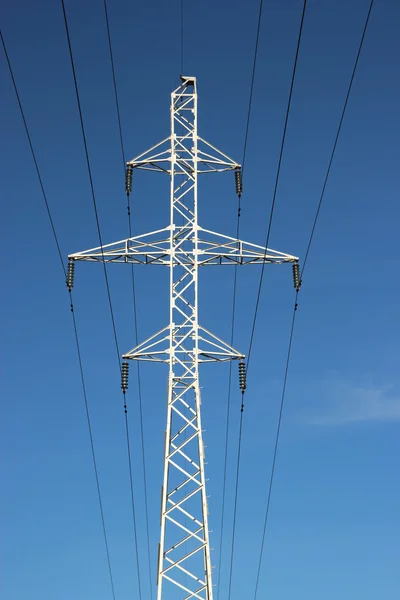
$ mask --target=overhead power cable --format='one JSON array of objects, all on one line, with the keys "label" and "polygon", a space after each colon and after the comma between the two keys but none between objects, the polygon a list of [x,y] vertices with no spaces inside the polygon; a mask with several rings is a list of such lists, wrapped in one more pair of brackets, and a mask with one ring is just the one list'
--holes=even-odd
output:
[{"label": "overhead power cable", "polygon": [[114,93],[118,128],[122,159],[123,164],[124,178],[125,176],[125,153],[121,119],[120,112],[119,99],[117,86],[112,45],[110,28],[109,24],[108,9],[106,0],[104,0],[104,7],[106,28],[110,59],[112,75]]},{"label": "overhead power cable", "polygon": [[[115,593],[109,546],[102,499],[93,434],[85,380],[76,319],[73,301],[72,292],[69,292],[71,314],[72,318],[79,368],[84,403],[93,465],[103,534],[112,598],[115,600]],[[36,172],[49,221],[64,277],[66,279],[67,273],[60,247],[59,241],[50,207],[45,190],[36,155],[22,105],[11,63],[2,33],[0,30],[0,36],[16,97]]]},{"label": "overhead power cable", "polygon": [[184,75],[184,0],[180,0],[180,52],[181,64],[180,62],[181,70],[181,75]]},{"label": "overhead power cable", "polygon": [[244,174],[245,164],[247,152],[248,139],[251,116],[253,97],[255,82],[256,69],[257,63],[259,43],[262,19],[263,7],[263,0],[260,0],[258,16],[256,36],[255,43],[250,89],[248,107],[246,125],[245,133],[243,154],[242,161],[242,174]]},{"label": "overhead power cable", "polygon": [[[220,594],[220,580],[223,550],[223,538],[225,521],[226,488],[228,455],[229,429],[231,406],[232,378],[232,360],[229,364],[228,384],[227,407],[225,433],[223,480],[221,518],[221,528],[219,550],[219,557],[217,577],[217,600],[219,600]],[[242,181],[243,179],[247,151],[248,139],[251,116],[256,69],[263,8],[263,0],[260,0],[255,41],[248,106],[247,113],[244,142],[242,161]],[[237,271],[238,265],[234,265],[232,310],[230,344],[232,348],[234,339],[237,287]],[[240,238],[241,193],[238,197],[236,233],[236,239]],[[231,582],[232,565],[231,564],[229,580]],[[241,436],[239,434],[239,445]],[[240,423],[240,432],[242,427]]]},{"label": "overhead power cable", "polygon": [[[287,128],[290,114],[295,79],[297,71],[298,60],[302,37],[304,21],[307,4],[307,0],[304,0],[303,5],[297,41],[295,56],[293,66],[289,93],[282,137],[274,188],[269,218],[265,247],[265,254],[266,256],[270,236],[274,212],[284,150],[286,139]],[[232,580],[236,530],[240,465],[243,428],[244,402],[244,393],[243,391],[240,415],[238,447],[236,461],[236,472],[234,502],[234,510],[230,559],[228,600],[231,596]],[[248,373],[249,365],[260,298],[265,267],[265,263],[262,263],[261,272],[257,295],[249,348],[247,355],[246,374]]]},{"label": "overhead power cable", "polygon": [[[298,290],[296,290],[296,294],[293,311],[286,361],[279,412],[270,477],[269,482],[262,538],[255,587],[254,600],[256,600],[259,587],[262,561],[265,544],[270,507],[276,464],[277,454],[279,443],[284,404],[290,363],[292,347],[298,303]],[[374,0],[371,0],[365,21],[346,95],[337,130],[321,192],[311,230],[301,273],[301,279],[303,278],[320,212],[337,146],[341,130],[360,57],[374,2]]]},{"label": "overhead power cable", "polygon": [[[89,180],[99,242],[101,250],[104,275],[111,319],[117,357],[119,368],[119,373],[121,373],[121,361],[113,308],[109,283],[106,265],[104,258],[103,246],[101,230],[90,160],[82,110],[81,106],[79,88],[76,74],[68,23],[64,0],[61,0],[62,9],[71,66],[81,129],[82,137]],[[134,495],[130,442],[129,425],[127,413],[126,396],[127,395],[123,394],[125,427],[128,461],[133,527],[138,585],[139,598],[141,599],[142,595],[137,533],[136,514]]]},{"label": "overhead power cable", "polygon": [[319,216],[322,203],[324,198],[326,187],[331,170],[332,165],[345,114],[353,84],[354,79],[358,64],[365,37],[369,22],[372,9],[375,0],[371,0],[367,14],[355,61],[347,92],[337,131],[335,138],[322,189],[310,236],[306,251],[302,269],[302,275],[307,263],[310,250],[314,235],[315,230]]},{"label": "overhead power cable", "polygon": [[[99,243],[102,250],[103,244],[96,198],[90,161],[82,110],[81,106],[79,89],[77,79],[68,24],[64,0],[61,0],[65,29],[73,78],[76,98],[83,143],[91,193],[93,208],[95,216],[96,225]],[[103,267],[109,306],[113,332],[119,366],[121,363],[116,328],[107,271],[106,265],[103,259]],[[102,257],[104,260],[104,253]]]},{"label": "overhead power cable", "polygon": [[[289,94],[279,155],[277,170],[276,174],[269,220],[265,245],[265,255],[267,253],[276,202],[277,192],[280,179],[281,169],[286,140],[287,130],[291,108],[295,80],[301,43],[305,16],[307,5],[307,0],[304,0],[303,4],[300,24],[293,67]],[[247,358],[247,375],[248,373],[251,355],[258,312],[265,269],[265,262],[261,267],[261,271],[257,294],[251,333]]]},{"label": "overhead power cable", "polygon": [[4,52],[9,70],[12,81],[24,127],[34,164],[40,187],[45,205],[57,251],[63,270],[65,278],[67,274],[62,255],[57,235],[53,218],[50,209],[42,178],[40,172],[35,152],[33,146],[19,94],[11,64],[3,36],[0,29],[0,35]]},{"label": "overhead power cable", "polygon": [[[149,577],[150,599],[153,596],[151,570],[150,537],[149,532],[148,500],[147,489],[147,475],[144,436],[143,415],[143,409],[141,385],[141,375],[139,361],[136,362],[138,389],[139,419],[143,473],[144,495],[147,544],[147,552]],[[124,146],[124,142],[118,91],[115,70],[112,42],[108,13],[107,1],[104,0],[104,7],[107,35],[112,73],[113,85],[117,119],[124,176],[126,168],[126,158]],[[138,325],[134,265],[131,263],[131,283],[133,303],[134,330],[135,336],[135,344],[139,345],[138,332]],[[132,238],[132,224],[130,200],[130,194],[127,192],[127,213],[129,238]]]},{"label": "overhead power cable", "polygon": [[286,361],[279,411],[274,447],[268,490],[265,517],[263,527],[262,541],[261,545],[260,556],[257,568],[256,583],[255,587],[254,600],[256,599],[258,591],[262,560],[266,534],[273,484],[275,473],[277,455],[280,436],[286,390],[288,376],[290,363],[294,331],[298,305],[298,298],[299,290],[296,290],[296,294],[293,308],[292,317]]}]

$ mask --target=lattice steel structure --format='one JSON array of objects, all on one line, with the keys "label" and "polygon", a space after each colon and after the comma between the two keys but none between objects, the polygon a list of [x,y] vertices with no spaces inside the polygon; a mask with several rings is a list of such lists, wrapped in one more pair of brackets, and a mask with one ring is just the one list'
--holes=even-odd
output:
[{"label": "lattice steel structure", "polygon": [[197,135],[197,102],[196,79],[192,77],[181,77],[182,83],[171,95],[171,136],[127,163],[129,182],[133,169],[165,172],[170,178],[170,225],[164,229],[70,255],[70,261],[119,262],[168,266],[170,270],[170,322],[166,327],[124,355],[123,359],[162,362],[169,364],[168,394],[164,460],[164,475],[161,506],[161,530],[157,572],[158,600],[212,600],[213,596],[202,432],[199,378],[199,364],[203,362],[217,362],[241,359],[243,355],[198,324],[198,267],[208,265],[222,265],[276,263],[297,263],[297,257],[245,242],[201,228],[198,224],[197,178],[199,174],[241,169],[241,166]]}]

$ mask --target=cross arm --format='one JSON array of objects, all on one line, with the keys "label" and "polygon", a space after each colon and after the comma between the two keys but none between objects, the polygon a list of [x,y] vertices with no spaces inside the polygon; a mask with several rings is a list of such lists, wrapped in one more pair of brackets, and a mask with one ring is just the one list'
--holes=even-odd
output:
[{"label": "cross arm", "polygon": [[[168,137],[133,159],[127,162],[128,167],[135,169],[164,172],[170,175],[171,171],[172,152],[171,151],[171,137]],[[205,140],[198,136],[198,147],[196,159],[198,174],[217,172],[228,171],[240,168],[239,164]],[[185,170],[190,169],[190,164],[193,160],[193,151],[189,151],[185,145],[185,136],[176,139],[176,147],[175,168],[178,169],[183,166]],[[188,123],[184,117],[180,116],[181,124],[183,128],[188,130],[187,135],[190,131]]]},{"label": "cross arm", "polygon": [[240,265],[269,263],[268,264],[294,263],[298,262],[298,257],[285,253],[227,236],[199,227],[199,249],[198,262],[199,266],[210,264],[210,265],[223,264],[227,265],[232,264],[240,264]]},{"label": "cross arm", "polygon": [[[198,227],[197,256],[197,266],[216,265],[233,265],[294,263],[298,262],[298,257],[227,236]],[[131,263],[136,264],[150,264],[171,266],[171,227],[166,228],[145,234],[69,255],[69,259],[75,261]],[[188,265],[194,265],[196,254],[194,243],[194,229],[186,227],[176,227],[172,230],[175,242],[173,252],[173,264]]]}]

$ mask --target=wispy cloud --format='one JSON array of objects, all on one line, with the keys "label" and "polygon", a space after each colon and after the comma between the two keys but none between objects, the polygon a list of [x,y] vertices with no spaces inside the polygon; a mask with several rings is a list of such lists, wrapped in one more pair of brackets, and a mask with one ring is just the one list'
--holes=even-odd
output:
[{"label": "wispy cloud", "polygon": [[318,393],[319,399],[318,404],[312,403],[315,408],[313,417],[309,417],[309,422],[314,425],[322,425],[331,426],[362,422],[381,422],[400,421],[400,394],[395,391],[393,387],[374,387],[360,386],[338,379],[333,379],[322,383]]}]

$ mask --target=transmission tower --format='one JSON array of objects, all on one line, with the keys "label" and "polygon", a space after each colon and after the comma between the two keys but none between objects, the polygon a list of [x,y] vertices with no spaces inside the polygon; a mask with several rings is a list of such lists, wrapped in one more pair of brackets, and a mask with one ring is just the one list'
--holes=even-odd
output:
[{"label": "transmission tower", "polygon": [[[197,179],[200,174],[235,170],[236,192],[241,195],[241,166],[197,135],[197,100],[196,79],[192,77],[181,77],[181,84],[171,95],[171,133],[169,137],[127,163],[126,192],[130,194],[133,169],[163,172],[170,177],[170,224],[166,228],[74,254],[69,255],[69,285],[72,285],[74,263],[78,261],[164,265],[170,268],[170,322],[166,327],[124,355],[122,386],[125,392],[127,385],[128,360],[163,362],[169,364],[167,412],[164,459],[164,475],[161,504],[161,530],[158,557],[157,580],[158,587],[157,600],[212,600],[213,596],[202,431],[199,377],[199,363],[241,360],[245,357],[198,323],[198,268],[207,265],[236,265],[293,263],[298,270],[298,258],[204,229],[198,225]],[[244,363],[241,367],[241,386],[245,385],[244,380]]]}]

